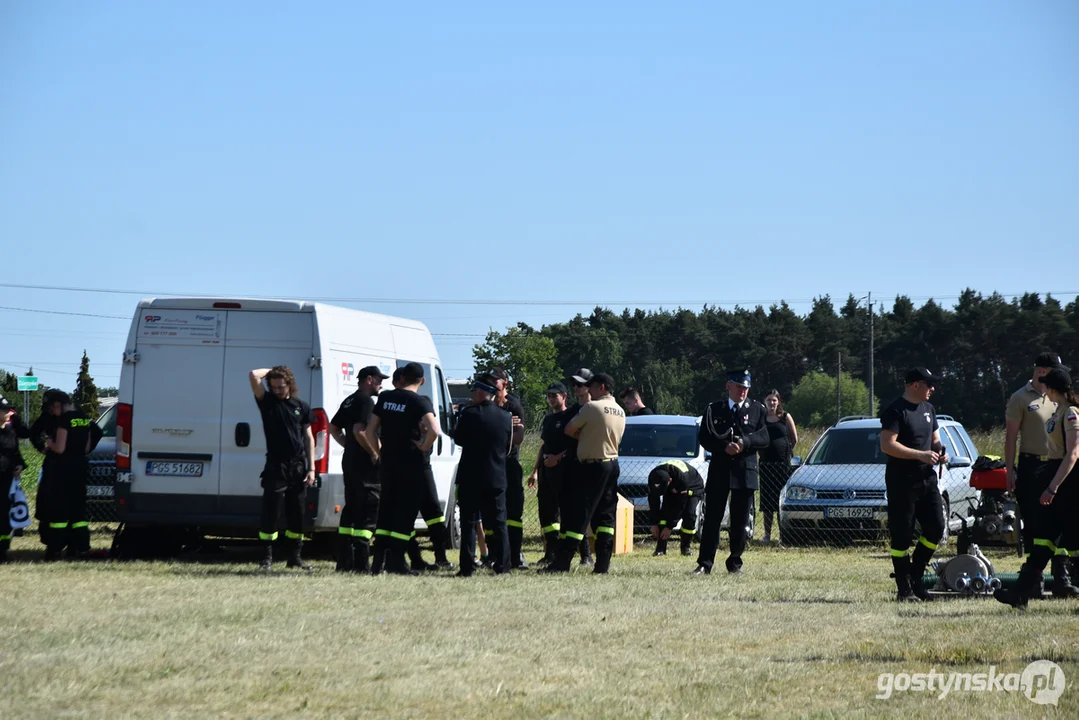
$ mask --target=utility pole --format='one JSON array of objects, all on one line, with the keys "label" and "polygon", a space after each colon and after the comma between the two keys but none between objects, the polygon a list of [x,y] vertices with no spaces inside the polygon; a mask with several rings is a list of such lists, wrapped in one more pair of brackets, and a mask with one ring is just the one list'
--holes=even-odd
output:
[{"label": "utility pole", "polygon": [[875,417],[874,373],[874,316],[873,305],[871,297],[871,292],[869,292],[867,297],[868,301],[869,315],[869,401],[869,417]]},{"label": "utility pole", "polygon": [[842,416],[841,409],[841,350],[837,354],[837,376],[836,380],[837,416],[837,423]]}]

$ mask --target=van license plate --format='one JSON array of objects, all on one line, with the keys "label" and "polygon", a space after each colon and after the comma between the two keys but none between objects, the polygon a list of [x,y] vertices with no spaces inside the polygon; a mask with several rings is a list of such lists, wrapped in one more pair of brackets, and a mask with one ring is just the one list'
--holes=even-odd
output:
[{"label": "van license plate", "polygon": [[96,485],[87,485],[87,497],[114,497],[114,489],[112,486]]},{"label": "van license plate", "polygon": [[824,511],[824,516],[828,518],[840,518],[873,519],[876,513],[876,509],[872,507],[827,507]]},{"label": "van license plate", "polygon": [[176,462],[156,461],[147,463],[146,475],[159,476],[190,477],[201,477],[203,474],[203,463],[197,462]]}]

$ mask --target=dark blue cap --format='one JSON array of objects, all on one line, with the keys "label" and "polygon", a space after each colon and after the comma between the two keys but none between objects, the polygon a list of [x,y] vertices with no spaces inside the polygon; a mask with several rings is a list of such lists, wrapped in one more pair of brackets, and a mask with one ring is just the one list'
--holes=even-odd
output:
[{"label": "dark blue cap", "polygon": [[472,390],[480,390],[488,393],[494,396],[498,392],[497,388],[489,384],[480,379],[476,379],[473,383],[471,387]]},{"label": "dark blue cap", "polygon": [[751,376],[749,370],[742,370],[738,371],[733,371],[727,372],[727,381],[749,388],[751,385]]}]

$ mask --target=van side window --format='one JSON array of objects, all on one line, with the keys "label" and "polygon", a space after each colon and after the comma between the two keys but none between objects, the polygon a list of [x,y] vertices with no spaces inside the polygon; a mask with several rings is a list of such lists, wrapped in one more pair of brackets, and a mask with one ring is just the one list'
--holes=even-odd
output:
[{"label": "van side window", "polygon": [[448,392],[442,369],[436,366],[435,369],[436,375],[438,403],[440,422],[442,432],[449,435],[453,430],[451,423],[453,417],[452,402]]}]

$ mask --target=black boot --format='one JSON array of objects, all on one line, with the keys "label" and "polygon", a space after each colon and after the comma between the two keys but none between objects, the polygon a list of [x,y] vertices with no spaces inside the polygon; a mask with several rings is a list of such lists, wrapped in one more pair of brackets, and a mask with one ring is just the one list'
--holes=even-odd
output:
[{"label": "black boot", "polygon": [[994,598],[1000,602],[1009,605],[1018,610],[1025,610],[1035,587],[1041,578],[1044,564],[1038,563],[1039,567],[1034,565],[1032,554],[1024,564],[1020,570],[1019,576],[1014,586],[1010,588],[1002,588],[994,592]]},{"label": "black boot", "polygon": [[581,540],[579,545],[580,565],[587,567],[593,567],[595,564],[592,554],[591,547],[587,538]]},{"label": "black boot", "polygon": [[910,561],[909,582],[911,590],[918,598],[924,602],[928,602],[933,599],[924,585],[923,578],[926,569],[934,551],[919,543],[913,553]]},{"label": "black boot", "polygon": [[614,538],[613,534],[607,533],[598,533],[596,540],[594,574],[609,574],[610,564],[614,548]]},{"label": "black boot", "polygon": [[429,528],[430,538],[433,544],[435,561],[435,567],[442,570],[451,570],[455,569],[454,564],[447,558],[447,552],[450,548],[450,542],[448,530],[444,522],[442,523],[436,523]]},{"label": "black boot", "polygon": [[680,552],[682,556],[692,556],[691,544],[693,536],[692,532],[689,533],[683,532],[681,538],[681,543]]},{"label": "black boot", "polygon": [[352,544],[354,561],[353,568],[353,572],[367,574],[370,570],[370,545],[368,540],[353,538]]},{"label": "black boot", "polygon": [[289,555],[286,562],[286,567],[299,569],[309,573],[314,570],[313,566],[306,563],[301,559],[302,547],[302,538],[297,538],[292,540],[292,544]]},{"label": "black boot", "polygon": [[[410,566],[413,571],[420,572],[430,570],[434,570],[437,566],[429,564],[423,559],[421,550],[417,539],[414,537],[408,541],[407,548],[407,553]],[[391,570],[387,567],[387,571],[394,572]]]},{"label": "black boot", "polygon": [[386,540],[381,538],[376,538],[371,549],[371,564],[370,571],[372,575],[378,575],[383,571],[386,557]]},{"label": "black boot", "polygon": [[1051,561],[1051,566],[1053,578],[1052,594],[1056,597],[1065,598],[1070,598],[1079,597],[1079,588],[1071,584],[1067,569],[1067,556],[1060,554],[1055,554]]},{"label": "black boot", "polygon": [[570,570],[570,566],[577,547],[577,541],[567,538],[562,538],[559,543],[556,550],[554,560],[546,567],[538,572],[547,574],[562,573],[568,573]]},{"label": "black boot", "polygon": [[512,569],[526,570],[529,569],[522,553],[523,537],[523,528],[517,525],[510,525],[508,520],[507,525],[507,532],[509,540],[509,547],[510,565]]},{"label": "black boot", "polygon": [[390,574],[411,576],[415,576],[420,573],[413,566],[411,570],[406,562],[406,548],[402,548],[396,543],[387,549],[385,556],[385,571]]},{"label": "black boot", "polygon": [[349,534],[338,533],[337,559],[336,572],[353,572],[355,565],[355,554],[353,537]]},{"label": "black boot", "polygon": [[272,570],[273,558],[273,547],[272,542],[264,542],[264,555],[259,567],[260,570],[268,571]]},{"label": "black boot", "polygon": [[46,546],[46,550],[44,560],[47,562],[55,562],[62,559],[64,550],[63,546],[54,545]]},{"label": "black boot", "polygon": [[557,548],[559,543],[558,530],[552,530],[544,533],[545,543],[545,552],[543,556],[537,563],[539,565],[547,565],[554,561],[557,552]]},{"label": "black boot", "polygon": [[896,598],[898,602],[921,602],[920,598],[914,593],[911,586],[910,565],[911,565],[909,556],[905,555],[901,557],[892,556],[894,576],[897,588],[897,596]]},{"label": "black boot", "polygon": [[665,539],[657,539],[656,546],[652,557],[665,556],[667,551],[667,545],[668,541]]}]

